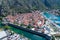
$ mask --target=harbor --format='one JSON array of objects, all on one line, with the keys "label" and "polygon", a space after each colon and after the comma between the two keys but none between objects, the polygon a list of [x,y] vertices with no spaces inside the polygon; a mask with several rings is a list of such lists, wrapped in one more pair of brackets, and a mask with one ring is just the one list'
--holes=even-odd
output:
[{"label": "harbor", "polygon": [[0,0],[0,40],[60,40],[60,0]]},{"label": "harbor", "polygon": [[[41,33],[36,32],[29,30],[31,31],[27,31],[30,29],[26,30],[28,29],[23,29],[20,27],[15,26],[17,25],[8,24],[10,25],[10,29],[8,29],[14,31],[14,32],[25,36],[32,40],[48,40],[50,39],[47,37],[50,37],[46,35]],[[17,30],[17,31],[16,32],[16,30]],[[24,30],[24,31],[23,32],[23,30]],[[27,34],[28,34],[28,35],[27,36]],[[44,37],[44,35],[45,35],[45,36]],[[31,37],[32,36],[34,37]],[[33,39],[33,38],[34,38],[35,39]]]},{"label": "harbor", "polygon": [[[12,15],[9,15],[7,16],[2,19],[2,24],[8,25],[9,27],[8,28],[10,27],[10,30],[13,30],[15,32],[20,34],[21,31],[19,31],[19,30],[22,30],[24,34],[23,35],[32,40],[39,40],[39,39],[34,39],[28,36],[26,36],[26,34],[24,32],[26,32],[33,35],[34,38],[36,36],[36,37],[39,36],[38,38],[40,37],[45,38],[43,40],[51,40],[52,39],[52,36],[55,36],[56,37],[56,36],[60,36],[60,30],[59,29],[60,29],[60,26],[53,21],[54,19],[57,19],[57,17],[54,16],[54,15],[52,17],[54,17],[54,19],[51,19],[51,16],[48,16],[48,14],[50,14],[50,13],[47,12],[45,13],[45,12],[39,12],[39,11],[36,11],[31,13],[26,13],[26,14],[17,14],[17,15],[13,16]],[[18,32],[17,31],[15,31],[15,29],[18,29]],[[52,15],[52,14],[51,14]],[[58,19],[59,20],[59,19]],[[41,40],[42,40],[42,39]]]}]

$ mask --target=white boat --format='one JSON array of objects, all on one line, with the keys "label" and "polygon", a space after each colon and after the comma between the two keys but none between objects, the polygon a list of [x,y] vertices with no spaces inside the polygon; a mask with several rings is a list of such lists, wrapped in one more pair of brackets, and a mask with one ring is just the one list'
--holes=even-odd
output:
[{"label": "white boat", "polygon": [[60,21],[55,21],[55,23],[60,24]]}]

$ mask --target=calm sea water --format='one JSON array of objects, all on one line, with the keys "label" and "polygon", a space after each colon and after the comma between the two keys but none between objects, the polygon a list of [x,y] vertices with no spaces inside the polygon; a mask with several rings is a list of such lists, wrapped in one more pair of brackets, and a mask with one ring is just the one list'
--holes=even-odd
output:
[{"label": "calm sea water", "polygon": [[[11,27],[8,29],[14,31],[15,33],[18,33],[18,34],[22,35],[32,40],[47,40],[44,38],[40,36],[39,36]],[[0,24],[0,27],[4,27]],[[0,22],[1,23],[1,22]]]},{"label": "calm sea water", "polygon": [[[60,22],[60,16],[58,16],[45,12],[44,15],[48,18],[53,21],[53,22],[58,21]],[[60,27],[60,24],[56,24],[59,25]]]},{"label": "calm sea water", "polygon": [[21,30],[11,27],[10,30],[12,30],[17,33],[22,35],[22,34],[26,37],[32,40],[47,40],[45,38],[32,34]]}]

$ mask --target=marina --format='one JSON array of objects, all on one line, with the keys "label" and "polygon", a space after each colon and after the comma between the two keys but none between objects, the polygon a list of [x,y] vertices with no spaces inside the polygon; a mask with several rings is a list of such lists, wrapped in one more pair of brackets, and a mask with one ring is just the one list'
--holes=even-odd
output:
[{"label": "marina", "polygon": [[44,16],[45,16],[49,19],[53,21],[55,23],[59,23],[59,24],[56,24],[60,26],[60,21],[60,16],[56,16],[50,13],[46,12],[45,14],[44,12]]},{"label": "marina", "polygon": [[60,40],[60,0],[0,0],[0,40]]},{"label": "marina", "polygon": [[[33,14],[32,13],[29,13],[29,14],[20,14],[19,15],[17,14],[18,15],[12,16],[12,15],[9,15],[7,17],[3,18],[3,21],[2,24],[5,24],[9,26],[11,31],[12,30],[17,33],[20,34],[21,31],[23,31],[24,36],[26,36],[28,38],[32,40],[39,40],[40,35],[42,37],[44,38],[43,40],[51,40],[53,35],[55,36],[60,36],[60,34],[59,34],[60,32],[59,32],[60,30],[59,29],[60,28],[59,25],[56,24],[56,21],[60,21],[60,19],[58,19],[55,15],[53,15],[47,12],[45,13],[45,12],[41,12],[41,13],[39,13],[39,11],[33,12]],[[29,36],[26,36],[26,34],[24,32],[27,32],[30,35],[31,34],[33,35],[34,38],[36,36],[37,37],[38,36],[38,39],[34,39],[29,37]],[[16,29],[18,29],[19,32],[18,33]],[[21,15],[22,15],[22,18],[21,18]],[[52,19],[52,17],[54,18]],[[26,15],[28,15],[26,16]],[[45,21],[45,20],[47,20]],[[55,28],[55,27],[57,27]],[[56,29],[56,28],[58,28]],[[42,38],[41,39],[42,40]],[[39,15],[40,14],[40,15]],[[28,16],[29,15],[29,16]],[[37,16],[36,15],[37,15]],[[49,15],[49,16],[48,16]],[[50,15],[51,15],[51,16]],[[16,31],[15,31],[16,30]],[[19,30],[20,30],[20,31]]]},{"label": "marina", "polygon": [[[33,31],[30,30],[29,32],[29,29],[24,29],[26,28],[18,27],[17,25],[7,24],[10,26],[9,30],[11,30],[18,34],[23,35],[32,40],[50,40],[51,38],[47,35],[40,33]],[[1,26],[1,25],[0,24],[0,26]],[[28,35],[27,36],[27,34],[28,34]],[[31,36],[32,36],[32,37],[31,38]]]}]

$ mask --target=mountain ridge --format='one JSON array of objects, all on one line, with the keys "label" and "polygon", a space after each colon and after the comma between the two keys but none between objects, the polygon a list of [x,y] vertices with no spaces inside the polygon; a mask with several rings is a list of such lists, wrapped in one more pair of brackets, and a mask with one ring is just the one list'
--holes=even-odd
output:
[{"label": "mountain ridge", "polygon": [[54,9],[60,9],[60,0],[0,0],[0,6],[2,6],[2,10],[3,8],[2,12],[7,13],[15,13],[13,12],[17,13],[21,13],[30,12],[35,10],[39,10],[43,11],[47,9],[49,10]]}]

